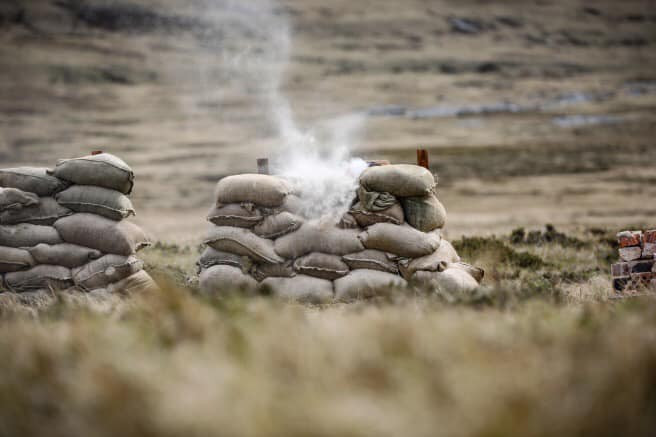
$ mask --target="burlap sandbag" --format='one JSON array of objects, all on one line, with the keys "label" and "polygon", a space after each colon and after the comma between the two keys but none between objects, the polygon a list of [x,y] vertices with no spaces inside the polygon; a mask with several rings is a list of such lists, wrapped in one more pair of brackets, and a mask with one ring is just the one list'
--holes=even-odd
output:
[{"label": "burlap sandbag", "polygon": [[370,249],[366,249],[366,250],[342,256],[344,262],[349,266],[351,270],[360,269],[376,270],[389,273],[395,274],[399,273],[397,262],[394,259],[395,255],[386,253],[382,251]]},{"label": "burlap sandbag", "polygon": [[5,283],[8,289],[15,292],[21,292],[48,289],[62,290],[73,286],[72,274],[70,269],[61,266],[45,265],[38,265],[28,270],[10,273],[5,274]]},{"label": "burlap sandbag", "polygon": [[99,258],[103,255],[100,251],[78,245],[65,243],[52,245],[42,243],[28,249],[35,261],[39,264],[59,265],[70,268],[79,267],[91,261]]},{"label": "burlap sandbag", "polygon": [[484,277],[484,270],[478,267],[476,267],[467,263],[461,262],[455,262],[448,265],[449,268],[455,268],[464,270],[468,273],[480,284]]},{"label": "burlap sandbag", "polygon": [[48,169],[44,168],[28,167],[13,168],[0,169],[0,187],[15,188],[26,192],[33,193],[41,197],[51,196],[67,187],[69,183],[48,174]]},{"label": "burlap sandbag", "polygon": [[292,232],[300,228],[304,221],[303,218],[285,211],[274,215],[271,215],[265,218],[252,229],[255,234],[264,238],[274,239]]},{"label": "burlap sandbag", "polygon": [[404,211],[400,204],[397,202],[390,207],[386,209],[378,211],[370,211],[363,207],[361,203],[356,204],[350,211],[350,213],[361,227],[365,228],[377,223],[391,223],[397,225],[404,223]]},{"label": "burlap sandbag", "polygon": [[215,265],[201,272],[199,279],[199,286],[201,294],[217,296],[227,292],[241,289],[254,290],[257,286],[257,281],[250,276],[243,273],[240,268],[224,265]]},{"label": "burlap sandbag", "polygon": [[274,296],[286,301],[313,304],[319,304],[328,303],[333,301],[333,285],[331,281],[314,277],[303,275],[298,275],[291,278],[284,278],[270,277],[261,282],[260,288],[264,290],[270,290]]},{"label": "burlap sandbag", "polygon": [[446,270],[433,272],[427,271],[418,271],[412,276],[412,280],[416,282],[434,287],[439,291],[454,294],[465,294],[473,292],[479,285],[477,281],[464,269],[451,267],[444,269]]},{"label": "burlap sandbag", "polygon": [[263,217],[259,211],[255,208],[253,204],[246,203],[242,204],[231,204],[214,206],[209,212],[207,216],[208,221],[218,226],[228,226],[246,228],[251,228],[258,223],[262,221]]},{"label": "burlap sandbag", "polygon": [[337,255],[343,255],[349,253],[356,252],[364,249],[358,237],[358,231],[350,229],[340,229],[328,224],[319,224],[312,222],[305,222],[300,229],[292,233],[279,238],[275,242],[275,249],[278,254],[284,258],[289,259],[294,259],[313,252],[319,252]]},{"label": "burlap sandbag", "polygon": [[395,165],[377,166],[367,168],[360,176],[360,184],[365,190],[383,193],[386,192],[398,197],[407,197],[428,195],[435,186],[436,182],[430,171],[420,166],[404,164],[399,164]]},{"label": "burlap sandbag", "polygon": [[444,227],[447,215],[444,207],[434,194],[420,197],[409,197],[401,199],[406,220],[413,227],[423,232],[429,232],[436,229]]},{"label": "burlap sandbag", "polygon": [[151,292],[155,292],[159,290],[158,285],[146,271],[141,270],[117,282],[109,284],[105,289],[108,293],[116,293],[127,294]]},{"label": "burlap sandbag", "polygon": [[143,262],[134,256],[127,256],[115,255],[109,254],[72,270],[73,280],[76,286],[88,291],[107,287],[111,283],[119,281],[143,269]]},{"label": "burlap sandbag", "polygon": [[58,232],[54,227],[29,224],[19,224],[15,225],[0,226],[0,246],[20,248],[27,248],[35,246],[41,243],[52,244],[58,244],[63,242]]},{"label": "burlap sandbag", "polygon": [[255,264],[251,270],[251,275],[258,281],[262,281],[267,278],[272,277],[293,277],[297,275],[296,271],[294,270],[293,261],[289,260],[279,264],[273,264],[261,263]]},{"label": "burlap sandbag", "polygon": [[0,188],[0,212],[8,210],[14,210],[36,205],[39,203],[39,198],[36,194],[27,192],[14,188]]},{"label": "burlap sandbag", "polygon": [[349,266],[342,260],[340,256],[314,252],[300,258],[294,262],[294,268],[299,274],[306,275],[329,280],[334,280],[344,276],[349,273]]},{"label": "burlap sandbag", "polygon": [[371,211],[380,211],[387,210],[399,202],[396,197],[389,193],[383,192],[382,193],[374,191],[367,191],[364,187],[360,186],[357,191],[358,200],[362,208]]},{"label": "burlap sandbag", "polygon": [[306,210],[306,206],[299,196],[292,194],[288,194],[285,198],[283,202],[279,207],[275,208],[274,212],[288,212],[294,215],[303,217]]},{"label": "burlap sandbag", "polygon": [[345,213],[341,218],[337,226],[342,229],[358,229],[359,225],[354,216],[349,213]]},{"label": "burlap sandbag", "polygon": [[134,183],[134,174],[131,169],[124,161],[117,157],[108,153],[101,153],[96,155],[92,155],[71,159],[59,160],[55,168],[50,173],[59,178],[80,185],[90,185],[97,186],[119,191],[124,194],[130,194]]},{"label": "burlap sandbag", "polygon": [[409,279],[416,271],[438,271],[445,264],[455,263],[460,261],[460,257],[449,241],[442,239],[437,250],[428,255],[413,259],[403,259],[399,261],[399,269],[404,278]]},{"label": "burlap sandbag", "polygon": [[95,249],[107,254],[128,256],[151,244],[144,231],[136,225],[126,220],[117,222],[100,216],[86,213],[78,213],[58,220],[54,225],[65,242]]},{"label": "burlap sandbag", "polygon": [[215,193],[217,204],[224,204],[250,202],[260,206],[269,207],[279,207],[283,202],[285,198],[292,190],[288,182],[280,178],[274,176],[258,174],[243,174],[225,177],[218,182]]},{"label": "burlap sandbag", "polygon": [[218,250],[249,257],[256,261],[268,263],[282,263],[284,260],[278,256],[274,250],[273,241],[259,237],[249,230],[241,228],[222,226],[212,226],[208,231],[204,243]]},{"label": "burlap sandbag", "polygon": [[414,258],[424,256],[433,252],[438,248],[441,240],[439,233],[424,233],[406,225],[395,225],[388,223],[378,223],[370,227],[358,236],[365,248],[381,250],[387,252],[403,257]]},{"label": "burlap sandbag", "polygon": [[17,209],[6,210],[0,213],[0,224],[7,225],[11,225],[25,223],[50,226],[60,218],[71,215],[73,212],[69,209],[59,204],[56,200],[51,197],[41,197],[38,204]]},{"label": "burlap sandbag", "polygon": [[251,268],[253,264],[249,257],[217,250],[211,247],[206,247],[197,263],[199,271],[217,265],[227,265],[239,268],[244,272],[248,272]]},{"label": "burlap sandbag", "polygon": [[347,275],[334,281],[335,297],[337,301],[347,302],[367,298],[374,297],[385,293],[391,287],[403,287],[407,285],[406,281],[397,275],[376,270],[371,270],[361,269],[352,271]]},{"label": "burlap sandbag", "polygon": [[36,264],[33,258],[27,250],[0,246],[0,273],[5,273],[14,272],[31,268]]},{"label": "burlap sandbag", "polygon": [[95,214],[103,216],[112,220],[118,221],[135,214],[133,206],[129,198],[118,191],[101,187],[84,185],[75,185],[57,194],[55,198],[59,204],[64,206],[75,212],[83,212]]}]

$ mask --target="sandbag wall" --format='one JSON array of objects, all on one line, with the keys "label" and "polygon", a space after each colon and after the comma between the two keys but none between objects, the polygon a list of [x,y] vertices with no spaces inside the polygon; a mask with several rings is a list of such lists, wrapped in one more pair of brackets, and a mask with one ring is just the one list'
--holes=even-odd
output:
[{"label": "sandbag wall", "polygon": [[217,184],[215,195],[216,203],[206,218],[212,223],[204,242],[207,246],[198,262],[201,293],[220,294],[223,290],[265,288],[282,297],[307,303],[322,303],[334,301],[348,301],[375,296],[377,292],[390,286],[403,287],[412,282],[427,284],[451,292],[469,292],[478,287],[484,271],[461,262],[453,246],[440,235],[446,221],[446,211],[435,194],[436,180],[429,170],[419,166],[400,164],[368,167],[361,175],[351,208],[340,220],[307,219],[305,212],[307,208],[294,184],[280,177],[257,174],[245,174],[226,177]]},{"label": "sandbag wall", "polygon": [[85,291],[102,289],[113,291],[149,288],[153,280],[142,270],[143,264],[135,255],[137,250],[150,244],[144,232],[137,225],[125,220],[135,212],[128,196],[133,188],[134,174],[128,165],[117,157],[105,152],[79,158],[59,161],[53,170],[29,167],[0,169],[0,276],[4,290],[19,293],[66,289],[75,286]]}]

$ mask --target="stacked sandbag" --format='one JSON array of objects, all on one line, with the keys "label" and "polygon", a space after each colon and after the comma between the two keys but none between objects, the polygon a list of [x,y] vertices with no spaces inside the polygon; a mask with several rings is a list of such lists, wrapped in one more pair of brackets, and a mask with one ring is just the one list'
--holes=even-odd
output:
[{"label": "stacked sandbag", "polygon": [[4,289],[16,293],[61,290],[75,286],[85,291],[110,289],[118,292],[117,285],[123,283],[134,283],[129,278],[133,277],[145,285],[143,264],[135,255],[138,250],[150,244],[144,232],[137,226],[126,219],[135,213],[128,196],[133,188],[134,175],[129,166],[118,157],[105,153],[59,161],[54,169],[25,167],[0,169],[0,276]]},{"label": "stacked sandbag", "polygon": [[388,165],[371,167],[362,172],[351,208],[340,220],[310,219],[304,214],[306,209],[292,183],[281,177],[258,174],[245,174],[226,177],[217,184],[214,204],[207,217],[212,224],[204,241],[207,246],[198,262],[201,293],[220,294],[229,290],[259,288],[290,300],[313,303],[354,300],[376,296],[391,287],[404,287],[410,282],[427,285],[450,292],[468,292],[476,288],[483,275],[481,270],[463,263],[449,242],[441,238],[441,230],[446,222],[446,212],[435,193],[436,179],[427,169],[413,165]]}]

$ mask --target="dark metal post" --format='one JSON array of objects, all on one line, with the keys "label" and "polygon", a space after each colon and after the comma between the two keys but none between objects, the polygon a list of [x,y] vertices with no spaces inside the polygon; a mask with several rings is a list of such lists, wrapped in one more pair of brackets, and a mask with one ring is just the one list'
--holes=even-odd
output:
[{"label": "dark metal post", "polygon": [[421,166],[427,169],[429,169],[429,158],[428,151],[424,149],[417,149],[417,165]]},{"label": "dark metal post", "polygon": [[257,160],[257,170],[259,174],[269,175],[269,162],[268,158],[260,158],[258,159]]}]

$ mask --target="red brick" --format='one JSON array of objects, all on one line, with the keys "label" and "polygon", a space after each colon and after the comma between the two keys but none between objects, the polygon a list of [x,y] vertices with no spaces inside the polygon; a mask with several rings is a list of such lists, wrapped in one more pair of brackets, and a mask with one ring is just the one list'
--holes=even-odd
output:
[{"label": "red brick", "polygon": [[634,261],[640,259],[642,255],[642,248],[638,246],[639,247],[623,247],[619,249],[619,254],[620,258],[624,261]]},{"label": "red brick", "polygon": [[612,264],[611,267],[611,276],[615,278],[617,277],[621,277],[628,276],[630,273],[630,266],[628,262],[619,262],[621,263]]},{"label": "red brick", "polygon": [[656,244],[656,230],[648,230],[643,233],[643,240],[645,243],[649,243]]},{"label": "red brick", "polygon": [[620,248],[641,246],[642,239],[642,235],[641,231],[623,231],[617,234],[618,243]]}]

